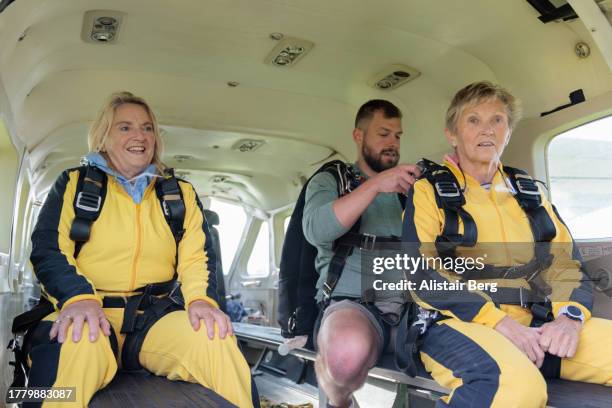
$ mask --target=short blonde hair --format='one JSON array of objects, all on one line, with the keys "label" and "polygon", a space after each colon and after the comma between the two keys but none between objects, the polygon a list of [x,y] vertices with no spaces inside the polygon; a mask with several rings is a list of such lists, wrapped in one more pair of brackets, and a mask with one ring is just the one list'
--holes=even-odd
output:
[{"label": "short blonde hair", "polygon": [[479,81],[471,84],[463,88],[456,93],[446,113],[446,128],[454,132],[456,131],[459,118],[466,107],[475,105],[495,99],[499,100],[505,105],[508,117],[509,130],[512,130],[520,119],[521,115],[520,101],[505,89],[500,86],[487,81]]},{"label": "short blonde hair", "polygon": [[111,129],[115,113],[117,108],[125,104],[132,104],[140,106],[147,112],[152,122],[155,140],[154,152],[152,162],[156,167],[160,174],[164,174],[167,167],[161,159],[164,147],[157,119],[149,105],[144,99],[126,91],[120,91],[112,94],[97,115],[88,133],[88,146],[90,152],[104,152],[109,133]]}]

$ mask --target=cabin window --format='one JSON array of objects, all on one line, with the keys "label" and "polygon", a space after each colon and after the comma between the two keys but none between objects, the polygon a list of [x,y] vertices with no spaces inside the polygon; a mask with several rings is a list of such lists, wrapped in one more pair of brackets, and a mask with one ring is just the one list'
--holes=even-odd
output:
[{"label": "cabin window", "polygon": [[557,136],[550,142],[547,152],[548,170],[552,200],[575,239],[599,239],[612,237],[612,168],[610,164],[612,159],[612,115],[567,131]]},{"label": "cabin window", "polygon": [[227,275],[230,271],[232,263],[236,254],[241,237],[246,223],[247,217],[245,212],[242,206],[225,201],[211,198],[210,209],[218,214],[219,218],[219,223],[216,227],[219,233],[220,249],[224,275]]},{"label": "cabin window", "polygon": [[247,266],[247,273],[249,277],[265,277],[269,275],[270,271],[270,223],[267,221],[261,221],[256,240],[251,252]]}]

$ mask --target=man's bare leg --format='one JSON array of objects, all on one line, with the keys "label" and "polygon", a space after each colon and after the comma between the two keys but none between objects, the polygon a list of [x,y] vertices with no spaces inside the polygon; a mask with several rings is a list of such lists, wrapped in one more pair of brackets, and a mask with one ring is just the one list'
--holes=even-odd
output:
[{"label": "man's bare leg", "polygon": [[345,408],[349,406],[352,393],[363,385],[367,377],[368,370],[375,365],[378,357],[379,335],[372,326],[367,316],[355,309],[340,309],[330,314],[324,321],[318,333],[317,342],[319,350],[315,363],[315,367],[318,383],[327,396],[330,404],[336,407]]}]

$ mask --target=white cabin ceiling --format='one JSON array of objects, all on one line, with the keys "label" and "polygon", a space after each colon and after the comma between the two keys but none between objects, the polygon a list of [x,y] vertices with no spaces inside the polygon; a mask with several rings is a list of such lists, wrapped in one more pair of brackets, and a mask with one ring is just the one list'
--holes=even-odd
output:
[{"label": "white cabin ceiling", "polygon": [[[446,147],[442,132],[444,112],[454,92],[471,81],[487,79],[501,83],[522,99],[526,117],[531,118],[566,103],[569,92],[582,87],[588,100],[612,91],[612,74],[581,21],[540,23],[537,12],[525,1],[456,0],[452,1],[278,0],[186,0],[171,3],[160,0],[65,0],[59,1],[17,0],[0,14],[0,77],[12,111],[15,136],[29,149],[36,191],[45,191],[61,169],[78,165],[78,158],[86,152],[86,130],[107,96],[115,90],[129,90],[151,102],[165,131],[168,163],[185,172],[202,195],[223,194],[210,181],[210,170],[241,175],[248,181],[228,189],[223,195],[269,211],[296,199],[299,175],[309,175],[319,162],[336,151],[350,161],[355,155],[351,132],[356,109],[369,98],[386,98],[399,105],[404,114],[403,160],[439,155]],[[116,44],[92,44],[80,39],[85,12],[98,9],[114,10],[124,14]],[[292,68],[278,68],[263,62],[277,42],[269,37],[273,31],[314,42],[314,48]],[[392,92],[378,91],[367,84],[372,75],[392,64],[404,64],[420,70],[421,76]],[[272,156],[263,149],[241,156],[227,147],[240,138],[263,139],[268,149],[277,149]],[[580,60],[573,52],[578,41],[590,43],[592,55]],[[183,154],[197,157],[192,163],[176,163],[172,157]],[[231,80],[240,83],[236,88],[226,85]]]}]

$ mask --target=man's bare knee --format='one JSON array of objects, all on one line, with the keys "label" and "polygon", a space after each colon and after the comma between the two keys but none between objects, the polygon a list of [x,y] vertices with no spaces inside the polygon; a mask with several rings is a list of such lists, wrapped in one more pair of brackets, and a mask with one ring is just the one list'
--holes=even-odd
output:
[{"label": "man's bare knee", "polygon": [[368,369],[375,364],[377,356],[377,333],[363,314],[354,310],[337,310],[326,319],[318,337],[318,342],[322,359],[322,364],[332,380],[339,386],[349,386],[363,381]]}]

